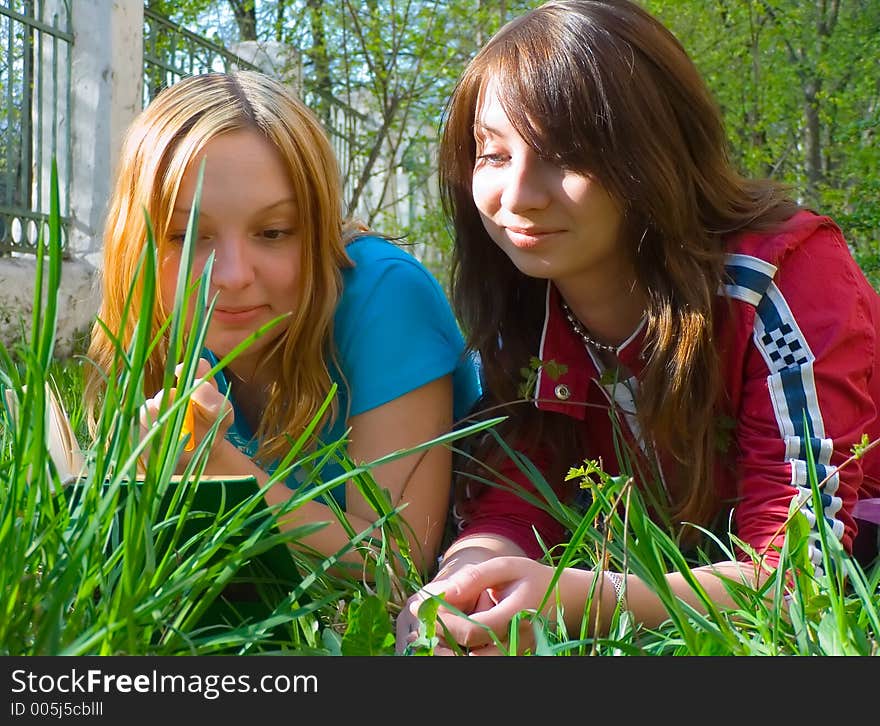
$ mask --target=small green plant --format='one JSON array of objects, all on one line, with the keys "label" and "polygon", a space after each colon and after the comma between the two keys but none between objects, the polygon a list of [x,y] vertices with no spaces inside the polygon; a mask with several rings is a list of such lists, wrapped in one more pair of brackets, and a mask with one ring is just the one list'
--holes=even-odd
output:
[{"label": "small green plant", "polygon": [[558,363],[553,360],[547,361],[543,361],[534,356],[530,358],[528,367],[524,367],[519,370],[523,380],[519,383],[518,391],[520,398],[526,400],[532,398],[535,394],[537,383],[539,373],[543,370],[550,379],[554,381],[567,372],[567,365]]}]

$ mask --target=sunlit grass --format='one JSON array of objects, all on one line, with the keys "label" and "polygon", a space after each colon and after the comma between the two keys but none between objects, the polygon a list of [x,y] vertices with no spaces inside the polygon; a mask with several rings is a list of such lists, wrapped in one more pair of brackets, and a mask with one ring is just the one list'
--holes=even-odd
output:
[{"label": "sunlit grass", "polygon": [[[610,630],[595,637],[595,624],[584,615],[577,633],[565,630],[560,602],[554,602],[560,616],[553,622],[525,611],[512,621],[506,637],[494,640],[502,653],[516,654],[519,623],[524,619],[532,624],[536,645],[532,655],[880,655],[880,560],[866,570],[845,551],[823,519],[819,533],[823,562],[819,572],[808,559],[809,524],[797,506],[792,508],[779,567],[758,590],[744,580],[729,578],[724,583],[735,605],[724,609],[715,604],[691,573],[691,568],[709,564],[713,560],[699,549],[686,555],[678,541],[648,515],[649,509],[629,475],[609,476],[592,460],[570,470],[569,479],[590,491],[590,504],[585,512],[559,500],[554,490],[527,458],[514,452],[496,432],[490,432],[534,488],[535,494],[486,466],[482,476],[471,475],[483,485],[507,487],[554,516],[572,533],[567,544],[546,551],[541,561],[556,566],[556,578],[566,566],[630,573],[643,581],[662,601],[669,618],[658,627],[649,629],[635,621],[624,605],[615,609]],[[440,597],[422,604],[423,636],[411,651],[417,654],[431,654],[443,627],[436,619]],[[667,580],[668,573],[681,573],[699,599],[704,611],[699,611],[673,594]],[[729,533],[723,538],[704,530],[705,538],[724,559],[735,560],[737,547],[749,548]],[[588,594],[585,613],[596,612],[592,601],[602,602],[598,586]],[[815,511],[822,511],[814,469],[811,478]],[[760,568],[761,553],[752,552],[753,568]],[[554,606],[553,581],[544,600]]]}]

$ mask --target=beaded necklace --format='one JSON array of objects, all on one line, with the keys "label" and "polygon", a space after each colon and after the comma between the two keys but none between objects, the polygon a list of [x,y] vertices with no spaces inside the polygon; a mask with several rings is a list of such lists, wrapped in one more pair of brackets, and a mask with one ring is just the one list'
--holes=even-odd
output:
[{"label": "beaded necklace", "polygon": [[617,353],[619,346],[602,343],[592,338],[564,300],[561,300],[561,306],[562,310],[576,335],[578,335],[586,346],[605,352],[615,354]]}]

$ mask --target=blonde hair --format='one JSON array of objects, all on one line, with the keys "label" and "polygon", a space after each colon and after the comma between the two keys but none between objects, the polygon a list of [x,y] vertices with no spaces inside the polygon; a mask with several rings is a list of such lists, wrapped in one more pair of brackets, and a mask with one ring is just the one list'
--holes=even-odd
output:
[{"label": "blonde hair", "polygon": [[[135,284],[135,274],[146,240],[145,209],[150,218],[160,253],[167,239],[173,207],[183,175],[192,159],[216,136],[245,128],[259,132],[274,146],[287,169],[295,196],[302,247],[299,299],[294,302],[288,327],[269,355],[279,356],[279,376],[273,385],[257,434],[260,459],[270,460],[282,455],[288,436],[298,436],[322,405],[331,384],[327,361],[332,359],[332,321],[341,291],[341,268],[352,265],[345,251],[346,239],[355,229],[343,223],[338,165],[328,138],[316,117],[282,84],[258,72],[238,71],[225,74],[214,73],[189,77],[163,90],[132,123],[124,141],[104,233],[102,297],[97,318],[127,347],[131,343],[135,327],[134,315],[123,316],[131,290],[130,310],[138,311],[143,297],[142,284]],[[98,322],[93,329],[88,355],[96,366],[86,377],[85,404],[94,423],[106,377],[113,369],[118,347]],[[145,394],[152,395],[161,388],[168,343],[163,339],[149,357],[144,375]],[[154,338],[167,315],[157,293],[150,329]]]}]

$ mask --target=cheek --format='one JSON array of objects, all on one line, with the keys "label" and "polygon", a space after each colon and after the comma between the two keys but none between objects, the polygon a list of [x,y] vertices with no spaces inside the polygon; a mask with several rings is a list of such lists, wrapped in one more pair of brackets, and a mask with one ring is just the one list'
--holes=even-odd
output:
[{"label": "cheek", "polygon": [[160,256],[159,263],[158,277],[160,300],[164,310],[168,315],[173,308],[179,265],[179,254],[171,252],[165,252]]},{"label": "cheek", "polygon": [[563,180],[562,190],[568,207],[572,210],[572,216],[577,215],[589,218],[592,225],[608,230],[616,230],[622,217],[622,210],[620,206],[608,192],[597,181],[577,175],[572,175]]},{"label": "cheek", "polygon": [[302,254],[301,243],[297,242],[287,254],[285,259],[277,261],[270,269],[275,278],[275,283],[274,287],[285,290],[290,298],[294,301],[298,300],[302,284]]},{"label": "cheek", "polygon": [[472,177],[472,197],[475,205],[480,212],[485,215],[490,215],[496,211],[498,207],[501,194],[501,188],[494,176],[483,171],[484,172],[475,172]]},{"label": "cheek", "polygon": [[[172,248],[160,254],[158,274],[159,292],[160,299],[165,313],[169,314],[173,310],[181,258],[179,250]],[[194,256],[191,279],[196,282],[201,275],[207,258],[207,253],[203,253],[197,249]]]}]

